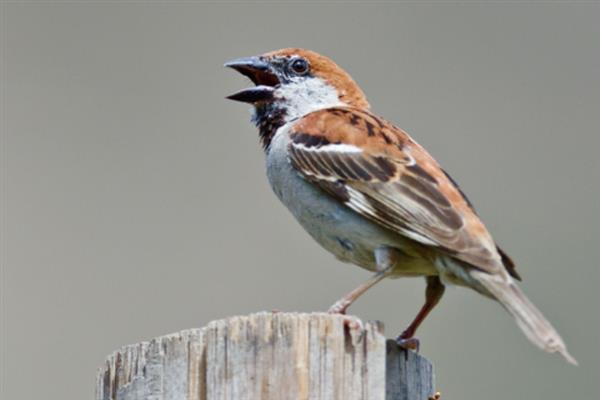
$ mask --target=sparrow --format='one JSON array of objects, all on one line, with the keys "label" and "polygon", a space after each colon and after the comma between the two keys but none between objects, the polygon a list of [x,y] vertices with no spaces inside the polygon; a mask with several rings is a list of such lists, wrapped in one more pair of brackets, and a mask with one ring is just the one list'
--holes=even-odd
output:
[{"label": "sparrow", "polygon": [[516,284],[521,279],[511,258],[497,245],[461,189],[430,154],[404,131],[372,112],[364,93],[347,72],[330,59],[313,51],[297,48],[287,48],[255,56],[236,59],[224,64],[249,78],[254,85],[229,96],[228,99],[251,104],[253,108],[252,120],[258,129],[260,142],[265,152],[267,177],[275,194],[312,238],[341,261],[354,264],[373,272],[371,278],[340,299],[328,311],[342,314],[360,296],[384,278],[424,277],[426,281],[425,302],[413,321],[396,339],[399,344],[410,349],[418,346],[415,331],[442,297],[446,285],[450,284],[467,287],[498,302],[507,310],[530,341],[545,352],[561,354],[569,363],[576,364],[558,333]]}]

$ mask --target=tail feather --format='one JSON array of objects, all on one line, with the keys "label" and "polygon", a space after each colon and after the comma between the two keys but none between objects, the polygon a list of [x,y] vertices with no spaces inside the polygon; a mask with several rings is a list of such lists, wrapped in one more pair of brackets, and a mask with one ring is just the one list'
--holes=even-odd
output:
[{"label": "tail feather", "polygon": [[514,318],[520,328],[531,342],[544,351],[551,353],[557,352],[563,356],[570,364],[577,365],[577,361],[568,352],[565,344],[559,334],[530,300],[525,295],[512,279],[489,274],[481,271],[472,271],[471,275],[475,278],[493,295]]}]

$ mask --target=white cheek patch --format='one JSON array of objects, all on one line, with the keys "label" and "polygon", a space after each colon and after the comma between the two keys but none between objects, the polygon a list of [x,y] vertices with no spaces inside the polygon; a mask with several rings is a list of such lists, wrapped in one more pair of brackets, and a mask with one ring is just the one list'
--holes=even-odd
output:
[{"label": "white cheek patch", "polygon": [[301,117],[315,111],[326,108],[346,105],[340,101],[337,90],[319,78],[308,77],[297,79],[278,88],[274,95],[281,100],[278,101],[286,108],[286,121],[290,121]]}]

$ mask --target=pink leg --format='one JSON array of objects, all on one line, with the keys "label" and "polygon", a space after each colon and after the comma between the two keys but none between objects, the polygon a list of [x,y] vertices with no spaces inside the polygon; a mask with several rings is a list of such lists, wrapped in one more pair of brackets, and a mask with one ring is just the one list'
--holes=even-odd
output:
[{"label": "pink leg", "polygon": [[347,309],[352,303],[369,289],[379,282],[387,276],[389,272],[383,271],[382,272],[378,272],[374,275],[366,282],[362,284],[343,297],[335,303],[329,308],[328,312],[334,314],[345,314]]},{"label": "pink leg", "polygon": [[398,251],[392,248],[382,247],[375,250],[375,256],[378,272],[373,275],[368,281],[362,284],[339,300],[330,307],[328,311],[329,313],[338,314],[345,314],[348,307],[357,299],[369,289],[389,275],[395,266],[398,258]]}]

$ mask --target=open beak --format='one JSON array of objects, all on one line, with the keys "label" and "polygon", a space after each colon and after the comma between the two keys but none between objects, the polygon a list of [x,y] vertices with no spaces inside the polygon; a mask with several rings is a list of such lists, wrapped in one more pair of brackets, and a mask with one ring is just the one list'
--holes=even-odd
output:
[{"label": "open beak", "polygon": [[270,64],[261,57],[244,57],[227,62],[224,66],[234,69],[250,79],[256,86],[242,90],[227,97],[229,99],[242,102],[251,103],[255,103],[265,101],[272,100],[275,88],[280,82],[276,75],[272,70]]}]

